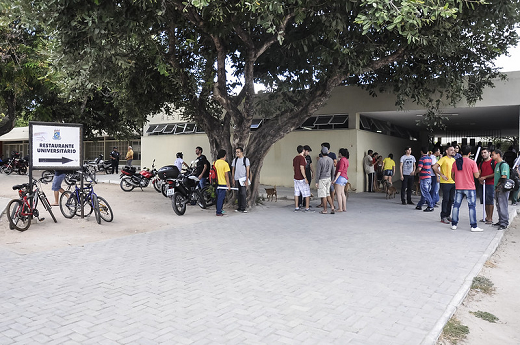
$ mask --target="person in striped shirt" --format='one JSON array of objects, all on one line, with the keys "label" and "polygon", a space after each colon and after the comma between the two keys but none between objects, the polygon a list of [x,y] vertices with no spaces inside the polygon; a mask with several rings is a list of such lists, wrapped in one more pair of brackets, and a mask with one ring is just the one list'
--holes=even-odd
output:
[{"label": "person in striped shirt", "polygon": [[418,162],[416,173],[418,173],[419,177],[420,186],[421,194],[421,198],[419,202],[416,207],[417,210],[422,210],[422,206],[425,202],[428,206],[423,212],[430,212],[434,211],[434,206],[432,198],[430,193],[431,187],[431,172],[432,162],[431,158],[428,154],[428,147],[421,147],[421,157]]}]

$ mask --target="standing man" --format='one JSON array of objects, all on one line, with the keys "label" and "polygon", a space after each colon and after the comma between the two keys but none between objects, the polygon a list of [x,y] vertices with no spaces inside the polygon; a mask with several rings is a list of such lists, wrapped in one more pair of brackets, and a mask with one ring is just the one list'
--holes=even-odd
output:
[{"label": "standing man", "polygon": [[492,217],[494,209],[494,200],[495,196],[494,189],[494,171],[496,163],[491,157],[490,149],[486,148],[482,148],[481,155],[483,159],[479,166],[479,182],[483,187],[483,191],[480,197],[480,202],[485,204],[485,224],[492,224]]},{"label": "standing man", "polygon": [[434,211],[432,198],[430,193],[432,176],[431,175],[431,159],[427,152],[428,152],[427,147],[421,147],[421,157],[418,162],[416,171],[419,175],[420,188],[421,192],[421,197],[419,202],[416,207],[417,210],[421,210],[424,203],[426,203],[427,207],[423,212],[430,212]]},{"label": "standing man", "polygon": [[120,154],[117,150],[117,147],[113,147],[113,151],[110,154],[111,162],[111,166],[112,170],[111,172],[113,175],[115,171],[116,175],[118,172],[118,168],[120,156]]},{"label": "standing man", "polygon": [[504,189],[504,185],[506,180],[510,178],[510,169],[508,163],[502,158],[503,154],[501,150],[495,149],[492,154],[493,161],[494,159],[496,163],[494,174],[495,198],[497,208],[498,215],[499,217],[499,221],[492,225],[498,226],[498,230],[503,230],[507,228],[509,224],[508,203],[509,195],[510,191]]},{"label": "standing man", "polygon": [[54,174],[54,176],[52,184],[52,190],[54,195],[55,201],[51,206],[59,206],[59,194],[64,192],[64,190],[61,185],[66,176],[67,171],[60,170],[56,170]]},{"label": "standing man", "polygon": [[327,214],[327,202],[329,202],[331,206],[331,214],[335,213],[334,203],[330,195],[331,177],[334,177],[334,162],[328,155],[329,153],[327,147],[323,146],[321,150],[322,156],[318,161],[317,165],[316,176],[316,186],[318,189],[318,197],[321,198],[323,207],[322,214]]},{"label": "standing man", "polygon": [[392,184],[392,176],[395,175],[395,162],[393,159],[393,155],[391,152],[386,159],[383,160],[383,180],[391,184]]},{"label": "standing man", "polygon": [[[411,155],[412,150],[410,146],[405,147],[405,153],[400,159],[400,169],[402,185],[401,188],[401,200],[403,205],[409,204],[414,205],[411,199],[413,182],[414,180],[414,173],[416,169],[416,161],[415,157]],[[406,192],[406,201],[405,198],[405,190]]]},{"label": "standing man", "polygon": [[232,163],[232,176],[234,177],[233,184],[234,186],[238,187],[238,209],[235,211],[238,212],[247,213],[247,204],[246,200],[247,194],[247,189],[249,185],[250,177],[250,163],[249,159],[244,156],[242,147],[237,147],[236,152],[235,150],[236,156]]},{"label": "standing man", "polygon": [[230,170],[229,165],[226,160],[226,151],[222,149],[218,151],[217,157],[217,161],[215,163],[215,168],[217,172],[217,182],[218,186],[216,191],[217,197],[216,212],[216,216],[223,216],[223,205],[227,190],[230,190],[230,186],[229,175]]},{"label": "standing man", "polygon": [[440,159],[437,163],[433,165],[433,170],[440,175],[440,188],[442,191],[443,197],[440,216],[443,223],[447,224],[451,224],[451,214],[452,206],[454,202],[455,194],[455,182],[452,178],[452,174],[451,173],[453,164],[455,161],[454,157],[455,153],[454,147],[449,143],[446,149],[446,155]]},{"label": "standing man", "polygon": [[[439,176],[434,169],[431,169],[431,187],[430,194],[432,198],[433,205],[436,207],[438,206],[437,204],[440,198],[439,195],[439,187],[440,189],[439,180]],[[439,160],[440,154],[440,148],[436,146],[434,148],[430,157],[432,161],[432,167]]]},{"label": "standing man", "polygon": [[309,207],[310,191],[309,182],[305,175],[305,169],[306,161],[304,155],[304,149],[302,145],[298,145],[297,148],[298,155],[293,159],[294,179],[294,192],[295,208],[295,212],[300,211],[300,207],[298,205],[298,198],[301,194],[305,201],[305,210],[306,212],[310,211]]},{"label": "standing man", "polygon": [[474,179],[479,177],[478,168],[475,161],[471,160],[469,157],[471,150],[469,146],[463,146],[461,152],[463,157],[456,159],[452,166],[452,177],[455,182],[455,198],[453,206],[452,230],[456,230],[457,228],[459,217],[459,211],[462,200],[465,196],[468,204],[471,229],[472,232],[481,232],[484,230],[477,226],[476,209],[476,192]]},{"label": "standing man", "polygon": [[365,172],[367,176],[367,183],[366,192],[373,192],[374,178],[375,173],[373,165],[372,154],[373,154],[373,150],[368,150],[366,155],[363,159],[363,165]]},{"label": "standing man", "polygon": [[195,163],[195,170],[194,174],[198,177],[199,181],[199,185],[201,189],[205,186],[207,179],[209,176],[209,162],[206,157],[206,156],[202,154],[204,150],[200,147],[196,147],[195,154],[196,152],[197,157],[194,163]]},{"label": "standing man", "polygon": [[128,146],[128,148],[127,153],[125,157],[126,161],[126,166],[131,167],[132,165],[133,158],[134,154],[132,147],[133,146]]},{"label": "standing man", "polygon": [[[312,150],[309,145],[304,145],[304,156],[306,160],[305,175],[307,179],[307,181],[312,181],[312,180],[314,173],[312,166],[312,159],[310,155],[310,153]],[[303,198],[301,194],[299,197],[298,205],[300,208],[303,207]],[[311,196],[312,198],[312,194],[311,192]]]},{"label": "standing man", "polygon": [[[335,153],[330,151],[330,143],[326,142],[325,142],[321,144],[321,147],[326,147],[329,152],[328,155],[333,161],[333,165],[335,169],[337,162],[337,157]],[[331,177],[331,186],[330,190],[331,202],[331,208],[334,208],[333,203],[334,203],[335,193],[335,189],[333,183],[332,185],[332,181],[334,178],[333,174]],[[311,181],[311,179],[308,179],[308,181]]]}]

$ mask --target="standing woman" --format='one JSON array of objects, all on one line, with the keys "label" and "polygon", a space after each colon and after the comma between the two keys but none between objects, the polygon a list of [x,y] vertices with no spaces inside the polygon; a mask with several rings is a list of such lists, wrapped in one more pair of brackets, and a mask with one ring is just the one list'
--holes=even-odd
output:
[{"label": "standing woman", "polygon": [[346,203],[345,186],[348,181],[347,171],[349,166],[349,160],[348,162],[349,155],[349,151],[345,148],[341,148],[339,151],[339,155],[340,159],[336,167],[336,175],[334,181],[333,181],[338,201],[338,207],[337,212],[346,212]]}]

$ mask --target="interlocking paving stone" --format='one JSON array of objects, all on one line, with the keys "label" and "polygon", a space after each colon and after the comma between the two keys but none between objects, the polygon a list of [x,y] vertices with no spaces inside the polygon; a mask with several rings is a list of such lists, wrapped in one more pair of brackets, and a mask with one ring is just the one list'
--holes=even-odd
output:
[{"label": "interlocking paving stone", "polygon": [[209,221],[199,221],[190,226],[176,227],[173,216],[171,229],[74,247],[20,256],[0,249],[0,268],[4,275],[0,282],[0,344],[30,343],[131,344],[321,344],[419,344],[424,341],[497,234],[489,227],[482,233],[470,233],[466,211],[461,210],[460,230],[452,231],[438,220],[438,214],[417,214],[409,207],[364,195],[349,199],[347,214],[327,215],[294,213],[291,206],[260,209],[245,215],[235,214]]}]

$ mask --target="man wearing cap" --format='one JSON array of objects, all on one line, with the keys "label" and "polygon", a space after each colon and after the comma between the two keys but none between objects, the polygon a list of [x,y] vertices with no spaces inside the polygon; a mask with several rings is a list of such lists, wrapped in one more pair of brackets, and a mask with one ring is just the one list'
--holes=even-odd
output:
[{"label": "man wearing cap", "polygon": [[118,168],[120,155],[118,151],[117,152],[117,147],[113,147],[113,151],[110,154],[112,171],[111,172],[113,175],[114,171],[117,175],[118,173]]}]

